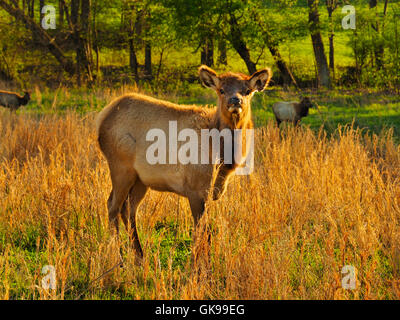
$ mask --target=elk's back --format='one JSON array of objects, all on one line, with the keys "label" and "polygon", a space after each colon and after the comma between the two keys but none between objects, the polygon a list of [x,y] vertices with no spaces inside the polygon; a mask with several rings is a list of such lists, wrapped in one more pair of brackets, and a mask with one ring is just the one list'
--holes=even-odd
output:
[{"label": "elk's back", "polygon": [[[199,190],[204,190],[209,183],[212,165],[190,164],[183,164],[174,156],[186,141],[177,141],[178,137],[170,134],[171,129],[178,134],[185,129],[192,129],[197,133],[199,145],[198,153],[200,157],[201,129],[208,129],[211,125],[213,115],[216,110],[189,106],[182,106],[138,94],[129,94],[121,97],[113,101],[98,115],[97,122],[98,138],[100,147],[107,159],[110,166],[132,166],[144,184],[157,190],[164,191],[170,191],[187,196],[187,192],[194,189]],[[150,146],[159,141],[153,134],[165,133],[165,149],[166,155],[164,164],[150,164],[149,155],[154,156],[152,152],[148,153]],[[177,150],[172,149],[172,157],[170,157],[170,138],[172,143],[176,143]],[[154,139],[150,139],[152,130]]]}]

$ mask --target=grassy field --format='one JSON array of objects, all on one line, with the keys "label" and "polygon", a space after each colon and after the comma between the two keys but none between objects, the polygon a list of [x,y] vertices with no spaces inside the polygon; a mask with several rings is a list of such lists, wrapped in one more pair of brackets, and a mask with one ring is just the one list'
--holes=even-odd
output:
[{"label": "grassy field", "polygon": [[[222,200],[208,203],[207,227],[200,240],[211,236],[211,242],[199,241],[199,259],[191,264],[192,220],[187,200],[174,194],[151,191],[142,203],[138,217],[139,233],[145,252],[143,267],[136,266],[128,244],[126,231],[122,229],[123,268],[116,266],[120,259],[117,244],[109,235],[106,201],[111,188],[107,164],[98,148],[94,128],[94,116],[111,98],[133,88],[123,87],[116,91],[99,90],[73,91],[61,88],[55,92],[37,89],[33,92],[33,102],[15,114],[0,109],[0,298],[9,299],[400,299],[400,149],[398,145],[400,104],[397,97],[371,92],[314,94],[320,111],[314,110],[299,129],[288,127],[280,131],[274,126],[269,106],[276,100],[294,98],[294,94],[271,90],[256,96],[253,109],[257,128],[255,173],[249,177],[235,177]],[[213,94],[197,86],[192,89],[192,95],[182,95],[172,92],[167,98],[175,102],[213,104],[215,100]],[[41,288],[42,268],[45,264],[56,267],[57,289],[49,292]],[[357,286],[355,290],[344,290],[341,285],[341,268],[350,264],[357,269]],[[354,128],[339,124],[354,123]]]},{"label": "grassy field", "polygon": [[[299,100],[299,93],[277,87],[279,71],[269,49],[258,39],[264,32],[244,36],[252,60],[257,62],[257,68],[271,67],[275,76],[266,91],[255,95],[252,106],[256,135],[255,173],[248,177],[235,177],[222,200],[208,203],[203,232],[197,247],[198,259],[191,262],[193,224],[188,201],[172,193],[149,192],[139,210],[138,228],[145,255],[142,267],[136,266],[125,229],[121,228],[121,250],[109,233],[106,204],[111,188],[108,166],[98,147],[94,125],[95,115],[114,98],[128,92],[137,91],[177,103],[216,106],[215,93],[201,86],[197,79],[201,47],[181,34],[168,45],[158,39],[144,39],[152,45],[153,81],[143,80],[145,47],[141,43],[136,51],[141,79],[137,85],[129,65],[129,44],[122,39],[127,36],[122,21],[122,2],[100,3],[97,19],[100,33],[99,69],[94,83],[78,88],[77,79],[66,74],[55,59],[22,24],[15,24],[15,18],[0,9],[0,61],[9,71],[12,81],[0,82],[0,89],[16,91],[31,90],[32,101],[14,114],[0,107],[0,299],[400,299],[400,99],[393,75],[395,70],[393,36],[384,40],[385,69],[376,75],[373,55],[363,55],[363,79],[353,80],[356,61],[354,50],[355,35],[366,35],[363,44],[370,50],[380,41],[367,18],[375,15],[381,19],[379,31],[387,37],[393,32],[400,3],[391,1],[383,24],[384,3],[380,1],[376,12],[368,9],[368,2],[356,2],[357,30],[344,30],[341,23],[344,16],[339,5],[333,14],[335,65],[334,90],[317,89],[315,57],[308,27],[308,12],[306,1],[300,1],[292,7],[280,7],[272,2],[265,17],[281,55],[300,85],[316,106],[297,128],[284,124],[279,130],[275,125],[271,106],[278,101]],[[215,40],[214,67],[217,72],[230,71],[247,73],[247,66],[227,40],[227,66],[217,63],[219,51]],[[47,265],[56,267],[57,290],[44,290],[42,268]],[[66,56],[75,61],[74,43],[62,40],[72,32],[65,21],[58,38]],[[320,2],[321,33],[327,55],[330,30],[325,2]],[[347,265],[356,268],[356,288],[348,291],[342,287],[342,268]],[[41,1],[34,3],[35,18],[38,23]],[[59,4],[54,0],[50,0],[47,4]],[[122,255],[123,267],[118,266]]]},{"label": "grassy field", "polygon": [[[344,125],[354,123],[354,126],[362,129],[366,132],[379,134],[382,130],[392,128],[395,140],[399,143],[400,133],[400,96],[372,90],[344,90],[338,89],[334,91],[321,91],[312,90],[304,91],[303,94],[311,97],[316,108],[310,110],[310,115],[302,120],[303,125],[308,126],[316,132],[322,125],[329,134],[334,133],[338,125]],[[45,114],[64,114],[69,111],[78,113],[82,115],[100,110],[104,107],[114,98],[125,93],[138,90],[137,87],[126,85],[116,89],[72,89],[61,87],[55,90],[47,88],[41,89],[37,86],[33,91],[32,100],[27,107],[20,109],[19,113],[39,116]],[[178,86],[167,94],[158,91],[153,88],[141,88],[140,92],[173,102],[183,104],[194,104],[210,106],[216,106],[216,95],[210,90],[202,87],[197,83]],[[293,91],[285,91],[274,87],[254,96],[252,107],[256,127],[265,126],[274,119],[271,106],[278,101],[286,101],[299,100],[299,95]]]}]

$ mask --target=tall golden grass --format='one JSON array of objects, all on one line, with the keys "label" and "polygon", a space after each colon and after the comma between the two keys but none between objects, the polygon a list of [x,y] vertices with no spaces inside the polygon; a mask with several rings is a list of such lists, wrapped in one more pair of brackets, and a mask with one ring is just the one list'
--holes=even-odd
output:
[{"label": "tall golden grass", "polygon": [[[211,237],[211,241],[199,241],[197,260],[192,265],[190,256],[192,220],[187,200],[174,194],[151,191],[145,198],[138,215],[139,231],[145,254],[143,266],[136,266],[125,232],[121,236],[124,266],[103,274],[119,262],[120,252],[116,243],[109,235],[106,203],[111,187],[107,164],[98,147],[94,127],[94,113],[83,117],[70,112],[63,116],[49,115],[38,117],[4,111],[0,116],[0,299],[110,299],[114,298],[145,299],[400,299],[400,148],[394,143],[390,132],[369,136],[349,127],[341,128],[329,139],[322,130],[316,134],[307,128],[279,130],[271,124],[257,130],[255,172],[249,177],[235,177],[221,200],[209,203],[205,223],[209,228],[203,234],[203,238]],[[55,265],[58,289],[46,290],[41,287],[43,265]],[[342,268],[345,264],[356,267],[357,286],[353,291],[342,288]]]}]

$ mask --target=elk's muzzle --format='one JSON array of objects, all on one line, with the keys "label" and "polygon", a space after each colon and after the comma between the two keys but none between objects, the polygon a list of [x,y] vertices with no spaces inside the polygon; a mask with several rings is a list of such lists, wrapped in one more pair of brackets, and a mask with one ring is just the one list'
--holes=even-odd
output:
[{"label": "elk's muzzle", "polygon": [[234,113],[240,113],[242,112],[242,108],[241,103],[242,105],[242,100],[237,97],[233,97],[228,100],[228,108],[229,112]]}]

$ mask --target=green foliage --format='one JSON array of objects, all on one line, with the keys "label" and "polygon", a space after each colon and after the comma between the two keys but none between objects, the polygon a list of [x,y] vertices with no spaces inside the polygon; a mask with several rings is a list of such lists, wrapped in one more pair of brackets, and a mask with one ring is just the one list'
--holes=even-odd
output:
[{"label": "green foliage", "polygon": [[354,72],[358,82],[370,87],[387,87],[392,88],[399,87],[399,41],[400,27],[398,22],[400,15],[400,3],[393,3],[388,11],[384,14],[382,5],[375,10],[372,10],[362,5],[357,6],[357,25],[349,41],[349,45],[352,48],[355,61]]},{"label": "green foliage", "polygon": [[[143,0],[93,0],[91,8],[91,39],[93,47],[89,56],[94,56],[95,44],[99,47],[99,73],[94,69],[98,84],[121,85],[137,82],[158,91],[170,92],[176,84],[181,88],[188,87],[194,81],[195,70],[200,63],[200,49],[208,38],[213,40],[214,54],[219,54],[217,45],[221,39],[227,43],[228,65],[216,65],[216,69],[247,72],[246,65],[231,43],[230,17],[235,16],[244,42],[250,53],[250,58],[258,67],[272,66],[276,78],[280,73],[268,48],[275,46],[301,86],[314,86],[316,82],[315,61],[308,26],[308,12],[307,1],[284,0],[276,1],[233,0],[227,1],[193,0]],[[343,30],[341,23],[344,16],[341,11],[342,2],[333,13],[332,25],[329,20],[325,1],[319,1],[319,9],[322,34],[325,46],[325,53],[329,54],[328,37],[332,26],[334,33],[335,59],[335,77],[337,84],[349,87],[376,87],[394,90],[400,86],[399,57],[399,28],[398,17],[400,10],[400,2],[389,2],[387,12],[383,16],[384,2],[379,2],[378,8],[370,9],[366,1],[355,1],[357,25],[357,30]],[[76,79],[63,72],[55,59],[25,25],[0,8],[1,25],[0,44],[0,77],[4,80],[15,79],[10,87],[32,87],[32,83],[55,87],[62,83],[68,86],[74,86]],[[57,16],[57,30],[47,30],[68,57],[76,58],[70,28],[66,20],[61,24]],[[153,80],[143,77],[144,43],[150,43],[152,48]],[[133,76],[129,66],[129,39],[134,41],[139,71],[139,80]],[[382,67],[378,66],[376,52],[383,46]],[[35,2],[34,20],[39,23],[39,3]],[[54,4],[59,15],[57,1],[53,0],[48,4]],[[72,0],[66,0],[66,6],[70,8]],[[379,27],[377,32],[373,27],[376,23]],[[94,64],[98,57],[91,57]],[[136,27],[139,31],[131,32]]]}]

